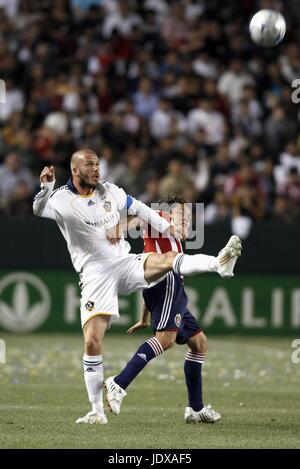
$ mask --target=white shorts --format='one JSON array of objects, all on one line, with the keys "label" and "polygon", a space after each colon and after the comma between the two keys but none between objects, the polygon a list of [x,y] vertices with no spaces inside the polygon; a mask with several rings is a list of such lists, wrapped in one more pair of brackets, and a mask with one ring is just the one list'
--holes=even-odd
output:
[{"label": "white shorts", "polygon": [[110,316],[110,323],[115,321],[119,318],[118,297],[119,294],[128,294],[139,289],[143,289],[149,286],[148,282],[144,279],[144,262],[151,253],[143,254],[130,254],[117,258],[112,258],[105,262],[97,260],[87,263],[83,268],[80,278],[80,285],[82,289],[81,296],[81,321],[82,327],[93,317],[101,314]]}]

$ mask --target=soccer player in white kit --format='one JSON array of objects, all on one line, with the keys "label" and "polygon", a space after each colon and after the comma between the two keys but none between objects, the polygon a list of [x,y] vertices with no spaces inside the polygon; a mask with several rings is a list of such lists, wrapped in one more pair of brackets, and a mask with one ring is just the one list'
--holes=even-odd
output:
[{"label": "soccer player in white kit", "polygon": [[194,275],[206,272],[216,272],[223,277],[232,277],[235,263],[241,252],[241,243],[237,237],[232,237],[217,257],[200,254],[186,255],[171,251],[164,254],[153,253],[139,254],[130,254],[130,244],[123,238],[116,244],[112,244],[107,238],[107,231],[119,223],[122,216],[132,215],[137,216],[161,233],[181,237],[181,232],[144,204],[126,194],[124,190],[109,182],[100,180],[99,158],[95,152],[85,149],[74,153],[71,158],[71,178],[67,184],[53,191],[55,183],[54,167],[45,167],[40,176],[42,190],[34,197],[33,210],[35,215],[52,219],[56,221],[67,243],[73,265],[80,278],[81,294],[81,320],[85,345],[83,358],[84,376],[89,399],[93,409],[83,417],[76,420],[77,423],[93,423],[106,424],[107,420],[103,407],[103,384],[104,380],[102,346],[104,336],[111,323],[119,318],[118,301],[118,294],[128,294],[138,289],[144,289],[171,270],[181,275]]}]

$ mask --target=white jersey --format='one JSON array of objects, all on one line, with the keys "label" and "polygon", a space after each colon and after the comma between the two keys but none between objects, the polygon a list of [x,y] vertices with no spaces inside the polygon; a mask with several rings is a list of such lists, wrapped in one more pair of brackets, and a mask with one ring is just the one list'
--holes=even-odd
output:
[{"label": "white jersey", "polygon": [[42,190],[36,196],[33,205],[34,214],[43,217],[54,219],[57,223],[67,243],[73,265],[76,271],[80,272],[84,264],[91,260],[108,263],[110,259],[128,255],[130,251],[130,244],[123,238],[116,244],[112,244],[107,240],[106,231],[120,222],[120,213],[124,210],[130,215],[136,215],[151,225],[161,233],[169,228],[169,223],[144,204],[127,195],[123,189],[107,181],[99,183],[91,195],[85,196],[80,195],[71,181],[53,192],[55,182],[47,183],[42,186]]}]

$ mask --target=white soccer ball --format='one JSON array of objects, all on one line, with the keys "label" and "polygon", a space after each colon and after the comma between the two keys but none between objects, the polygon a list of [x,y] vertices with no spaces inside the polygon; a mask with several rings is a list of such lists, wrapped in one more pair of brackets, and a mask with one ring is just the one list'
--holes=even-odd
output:
[{"label": "white soccer ball", "polygon": [[252,40],[257,44],[264,47],[273,47],[281,42],[286,32],[286,23],[284,18],[282,14],[276,11],[268,9],[264,9],[257,12],[252,18],[249,25],[250,35]]}]

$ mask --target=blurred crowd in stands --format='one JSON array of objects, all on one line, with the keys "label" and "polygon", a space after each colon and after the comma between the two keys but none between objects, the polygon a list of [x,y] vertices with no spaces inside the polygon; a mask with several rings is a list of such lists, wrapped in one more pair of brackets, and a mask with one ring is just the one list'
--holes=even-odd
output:
[{"label": "blurred crowd in stands", "polygon": [[[300,221],[300,145],[299,104],[292,102],[292,81],[300,77],[300,12],[298,0],[173,0],[0,0],[0,78],[6,83],[6,104],[0,104],[0,214],[32,214],[32,197],[39,187],[39,174],[44,165],[55,165],[58,185],[64,184],[69,176],[69,160],[73,150],[89,147],[101,155],[101,176],[123,187],[127,192],[148,204],[171,192],[178,192],[189,201],[205,203],[205,222],[213,223],[241,217],[247,220],[276,220],[284,222]],[[269,49],[259,48],[250,41],[247,27],[252,14],[260,8],[273,8],[282,11],[287,21],[287,35],[280,46]]]}]

